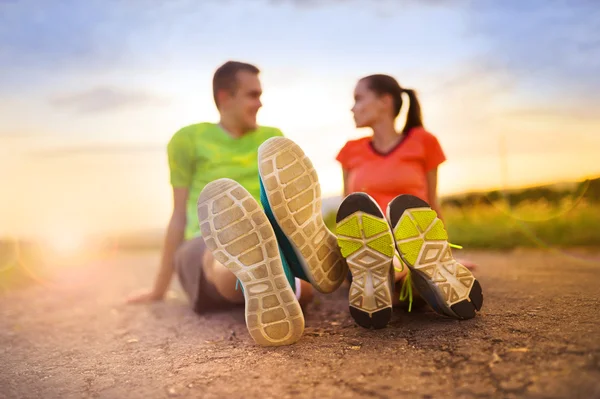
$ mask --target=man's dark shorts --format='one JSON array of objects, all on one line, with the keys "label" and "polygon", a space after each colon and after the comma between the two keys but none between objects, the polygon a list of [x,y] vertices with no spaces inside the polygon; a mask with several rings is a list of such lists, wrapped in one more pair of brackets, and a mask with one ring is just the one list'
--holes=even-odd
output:
[{"label": "man's dark shorts", "polygon": [[179,278],[180,283],[188,298],[193,309],[196,313],[200,313],[229,308],[234,305],[221,296],[212,283],[206,280],[205,275],[203,261],[204,254],[207,249],[204,240],[199,237],[184,242],[178,249],[175,254],[175,268]]}]

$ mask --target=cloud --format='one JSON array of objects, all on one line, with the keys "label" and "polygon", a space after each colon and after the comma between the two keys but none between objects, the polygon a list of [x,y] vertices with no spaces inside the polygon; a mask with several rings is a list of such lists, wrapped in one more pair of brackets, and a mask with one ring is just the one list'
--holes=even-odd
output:
[{"label": "cloud", "polygon": [[268,0],[269,4],[277,5],[289,3],[301,7],[320,7],[333,4],[335,5],[342,4],[351,6],[354,3],[360,3],[395,6],[396,9],[402,9],[400,8],[413,5],[422,6],[437,6],[460,5],[469,3],[469,0]]},{"label": "cloud", "polygon": [[572,106],[574,105],[562,106],[558,104],[555,106],[531,106],[516,108],[506,108],[501,114],[502,117],[526,118],[549,119],[568,119],[573,123],[589,121],[595,121],[600,123],[600,116],[597,111],[597,107]]},{"label": "cloud", "polygon": [[[45,62],[58,63],[63,60],[73,57],[85,57],[96,51],[98,46],[94,42],[99,30],[99,25],[108,23],[110,18],[110,7],[96,7],[93,1],[83,7],[71,1],[59,1],[41,5],[31,0],[24,0],[19,2],[9,3],[0,3],[0,61],[5,62],[11,60],[13,64],[28,61],[44,60]],[[106,49],[114,48],[119,44],[117,35],[111,33],[110,28],[104,35]]]},{"label": "cloud", "polygon": [[456,92],[460,92],[462,88],[474,89],[486,96],[491,97],[495,95],[506,94],[513,91],[517,83],[514,76],[504,69],[499,67],[485,57],[481,56],[476,56],[453,67],[443,80],[432,89],[430,94],[440,94]]},{"label": "cloud", "polygon": [[488,50],[483,52],[488,59],[524,78],[553,84],[557,80],[567,89],[588,93],[597,92],[600,82],[597,78],[597,72],[600,67],[600,21],[600,9],[596,1],[530,0],[531,1],[473,2],[470,8],[473,33],[483,38]]},{"label": "cloud", "polygon": [[128,108],[162,105],[168,102],[165,98],[151,93],[142,91],[118,89],[109,87],[98,87],[87,91],[61,95],[50,99],[50,104],[57,108],[68,109],[82,114],[106,112]]},{"label": "cloud", "polygon": [[32,151],[28,153],[28,156],[39,159],[42,158],[57,158],[84,155],[99,155],[138,154],[155,153],[160,152],[164,153],[167,148],[163,145],[147,144],[149,145],[97,145],[75,146],[60,148],[45,149],[37,151]]},{"label": "cloud", "polygon": [[[356,16],[358,26],[382,15],[403,17],[407,8],[424,10],[423,15],[413,19],[427,27],[429,15],[439,18],[443,14],[449,25],[458,25],[468,31],[468,37],[449,39],[446,48],[452,50],[450,56],[431,49],[431,45],[443,41],[447,28],[435,23],[431,27],[431,39],[404,37],[392,45],[385,45],[395,53],[416,53],[415,48],[420,48],[418,58],[423,60],[438,56],[445,61],[450,57],[462,58],[471,57],[471,48],[476,47],[480,57],[488,64],[531,82],[530,88],[542,83],[589,95],[600,93],[597,72],[600,67],[600,34],[599,30],[600,8],[594,0],[531,0],[525,1],[417,0],[207,0],[202,2],[191,0],[168,1],[164,0],[123,2],[108,0],[38,2],[34,0],[0,2],[0,63],[4,72],[0,75],[0,91],[14,92],[21,87],[50,81],[73,72],[78,73],[154,67],[169,68],[173,66],[208,63],[219,54],[249,54],[275,30],[279,39],[269,43],[274,55],[280,53],[283,65],[293,57],[290,49],[298,49],[294,57],[302,56],[316,61],[338,57],[342,54],[359,64],[371,62],[368,57],[347,47],[350,40],[344,39],[358,32],[352,43],[355,48],[375,48],[380,42],[377,36],[403,31],[408,24],[402,23],[395,27],[377,22],[376,29],[366,33],[355,27],[345,36],[336,36],[343,21]],[[317,11],[301,13],[305,19],[315,18],[311,29],[295,26],[287,10],[277,11],[278,5],[288,5],[305,9],[323,9],[339,6],[341,23],[316,19],[330,17]],[[226,23],[234,24],[230,35],[215,36],[219,26]],[[256,8],[256,15],[236,14],[243,6]],[[254,20],[269,16],[273,24]],[[436,12],[438,7],[452,11],[447,14]],[[245,25],[259,24],[249,32]]]},{"label": "cloud", "polygon": [[43,135],[38,133],[28,132],[18,132],[11,130],[4,130],[0,127],[0,138],[5,139],[25,139],[35,137],[42,137]]},{"label": "cloud", "polygon": [[197,23],[204,18],[227,21],[227,13],[223,14],[222,10],[232,5],[247,6],[252,3],[266,11],[270,6],[289,4],[304,8],[319,8],[334,5],[347,5],[349,9],[358,4],[378,9],[384,5],[386,10],[402,12],[402,8],[408,6],[432,6],[466,4],[467,0],[247,0],[206,0],[200,1],[188,0],[168,1],[164,0],[121,2],[114,0],[89,0],[85,1],[69,0],[41,2],[34,0],[22,0],[13,2],[0,2],[0,61],[3,65],[34,66],[43,61],[44,67],[71,66],[75,62],[93,61],[89,66],[101,69],[125,62],[129,64],[149,59],[162,51],[167,52],[172,45],[186,41],[205,40],[206,36],[215,34],[212,30],[207,31],[204,26],[212,23]]}]

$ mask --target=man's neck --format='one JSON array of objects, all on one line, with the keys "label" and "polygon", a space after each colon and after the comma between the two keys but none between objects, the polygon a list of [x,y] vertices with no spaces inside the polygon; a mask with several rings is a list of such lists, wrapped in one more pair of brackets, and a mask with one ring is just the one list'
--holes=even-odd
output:
[{"label": "man's neck", "polygon": [[235,139],[239,138],[245,135],[248,131],[244,129],[233,123],[227,121],[222,118],[219,122],[218,124],[221,129],[227,134],[231,137]]}]

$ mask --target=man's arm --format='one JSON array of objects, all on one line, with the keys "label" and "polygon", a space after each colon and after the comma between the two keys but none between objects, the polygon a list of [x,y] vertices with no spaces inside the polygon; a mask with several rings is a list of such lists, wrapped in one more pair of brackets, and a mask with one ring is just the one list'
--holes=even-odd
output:
[{"label": "man's arm", "polygon": [[184,240],[184,234],[186,226],[186,206],[189,194],[188,188],[179,188],[175,187],[173,190],[173,197],[174,201],[173,212],[170,219],[167,230],[162,253],[160,267],[152,290],[139,294],[134,295],[127,300],[132,303],[144,302],[163,299],[165,294],[169,288],[174,270],[174,256],[176,251]]}]

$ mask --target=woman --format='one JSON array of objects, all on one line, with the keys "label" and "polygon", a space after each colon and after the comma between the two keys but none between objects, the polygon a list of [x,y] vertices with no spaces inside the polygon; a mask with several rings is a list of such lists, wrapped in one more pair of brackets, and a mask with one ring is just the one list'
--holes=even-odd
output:
[{"label": "woman", "polygon": [[[360,79],[354,91],[355,103],[352,110],[357,128],[370,128],[373,132],[371,136],[347,142],[336,157],[343,169],[345,198],[337,213],[337,235],[342,253],[347,259],[353,277],[350,292],[350,310],[356,321],[366,327],[383,328],[391,318],[394,286],[401,286],[411,294],[412,284],[394,284],[403,281],[409,271],[393,256],[398,251],[411,273],[413,283],[418,292],[438,313],[461,319],[472,318],[481,305],[482,299],[480,285],[465,266],[455,261],[450,250],[437,197],[438,166],[447,159],[436,137],[424,129],[419,101],[414,90],[402,88],[394,78],[388,75],[376,74]],[[396,132],[395,123],[403,105],[403,93],[408,99],[407,121],[401,132]],[[396,271],[395,276],[391,265],[393,260]]]}]

